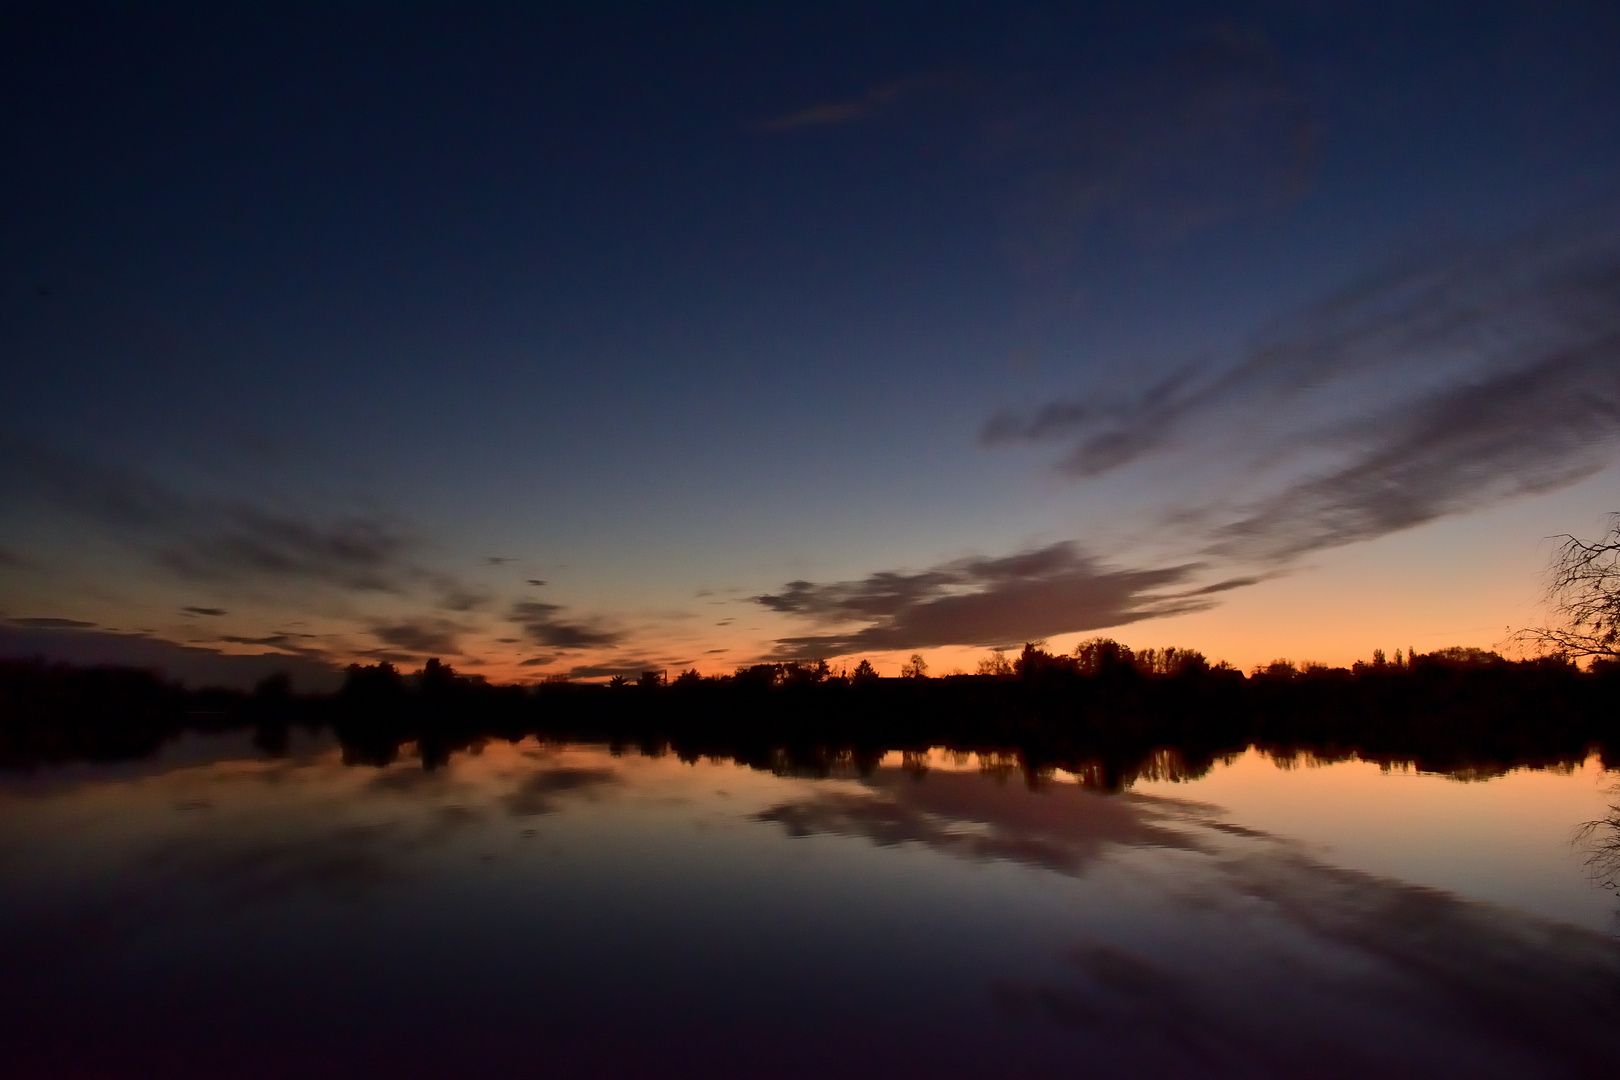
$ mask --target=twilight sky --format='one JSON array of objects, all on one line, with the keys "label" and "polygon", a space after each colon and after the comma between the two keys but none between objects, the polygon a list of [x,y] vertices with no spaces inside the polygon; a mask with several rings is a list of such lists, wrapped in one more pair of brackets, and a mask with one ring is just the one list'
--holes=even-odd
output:
[{"label": "twilight sky", "polygon": [[1269,4],[555,5],[0,5],[0,651],[204,660],[219,652],[416,664],[430,654],[501,680],[733,666],[769,657],[871,658],[889,672],[912,650],[968,670],[987,647],[1106,634],[1136,645],[1180,644],[1246,666],[1281,656],[1341,663],[1383,648],[1495,644],[1535,617],[1550,533],[1595,533],[1620,499],[1620,14],[1612,3]]}]

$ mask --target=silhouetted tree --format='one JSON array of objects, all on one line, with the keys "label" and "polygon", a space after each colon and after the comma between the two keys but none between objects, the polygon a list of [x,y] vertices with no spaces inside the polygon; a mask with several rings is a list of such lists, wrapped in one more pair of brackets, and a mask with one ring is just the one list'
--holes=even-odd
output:
[{"label": "silhouetted tree", "polygon": [[790,663],[783,666],[781,677],[783,682],[792,685],[818,684],[826,681],[832,675],[829,666],[825,660],[819,659],[806,663]]},{"label": "silhouetted tree", "polygon": [[346,697],[372,699],[387,699],[396,697],[405,691],[404,679],[393,664],[385,661],[375,665],[351,664],[346,671],[346,677],[342,692]]},{"label": "silhouetted tree", "polygon": [[902,678],[919,679],[927,679],[928,665],[920,653],[913,653],[903,666],[900,673]]},{"label": "silhouetted tree", "polygon": [[1103,675],[1132,668],[1136,665],[1134,655],[1130,649],[1119,642],[1106,638],[1097,638],[1078,643],[1073,654],[1081,673],[1089,675]]},{"label": "silhouetted tree", "polygon": [[1061,673],[1076,674],[1079,670],[1078,661],[1072,657],[1057,656],[1046,650],[1044,641],[1026,643],[1020,655],[1013,665],[1015,673],[1021,678],[1028,679]]},{"label": "silhouetted tree", "polygon": [[1611,514],[1609,531],[1600,540],[1589,542],[1566,534],[1550,566],[1547,595],[1557,619],[1556,625],[1536,627],[1520,633],[1521,638],[1537,645],[1544,651],[1570,656],[1620,660],[1620,514]]},{"label": "silhouetted tree", "polygon": [[1172,647],[1167,647],[1160,649],[1149,648],[1134,653],[1133,663],[1137,671],[1145,675],[1159,677],[1175,677],[1205,672],[1210,669],[1209,662],[1203,654],[1195,650]]},{"label": "silhouetted tree", "polygon": [[736,669],[733,679],[735,682],[765,687],[772,687],[783,681],[785,674],[785,664],[762,663]]},{"label": "silhouetted tree", "polygon": [[[1413,664],[1420,663],[1431,666],[1437,665],[1455,668],[1483,668],[1507,664],[1506,659],[1496,652],[1484,650],[1470,646],[1452,646],[1419,656],[1412,656]],[[1363,666],[1358,664],[1358,670]]]},{"label": "silhouetted tree", "polygon": [[254,696],[259,702],[269,705],[282,705],[291,698],[291,678],[284,672],[276,672],[260,680],[254,688]]},{"label": "silhouetted tree", "polygon": [[449,690],[462,681],[453,668],[435,657],[427,660],[415,677],[418,685],[424,692],[432,693]]},{"label": "silhouetted tree", "polygon": [[857,664],[860,692],[841,694],[831,680],[813,681],[819,665],[760,664],[726,678],[681,680],[692,692],[644,693],[582,683],[500,687],[436,664],[405,680],[391,665],[356,666],[338,695],[185,691],[138,670],[73,668],[36,661],[0,661],[0,768],[74,760],[116,760],[143,756],[186,730],[252,729],[262,751],[284,753],[292,726],[333,730],[349,764],[383,765],[414,749],[427,769],[491,738],[577,739],[679,754],[684,761],[722,754],[752,766],[804,776],[872,767],[890,750],[917,753],[931,746],[1000,754],[1030,776],[1059,766],[1100,790],[1120,790],[1137,777],[1189,776],[1250,745],[1288,757],[1305,750],[1327,761],[1356,756],[1480,778],[1518,767],[1583,761],[1595,746],[1607,764],[1620,758],[1620,662],[1600,661],[1584,672],[1559,657],[1517,663],[1479,649],[1457,648],[1406,657],[1405,666],[1363,664],[1354,670],[1279,663],[1249,679],[1225,663],[1202,670],[1180,650],[1142,650],[1128,666],[1117,643],[1097,642],[1088,655],[1100,671],[1084,675],[1075,656],[1055,656],[1033,642],[1019,658],[1020,679],[880,680],[869,663]]},{"label": "silhouetted tree", "polygon": [[1279,658],[1262,667],[1257,665],[1252,673],[1252,677],[1276,680],[1291,680],[1297,678],[1301,673],[1292,661],[1285,658]]},{"label": "silhouetted tree", "polygon": [[868,659],[862,658],[851,673],[851,679],[856,682],[862,683],[876,681],[879,677],[877,671]]},{"label": "silhouetted tree", "polygon": [[977,674],[984,676],[1004,677],[1014,674],[1013,662],[1007,657],[1005,650],[997,648],[991,651],[990,655],[980,659],[977,665]]}]

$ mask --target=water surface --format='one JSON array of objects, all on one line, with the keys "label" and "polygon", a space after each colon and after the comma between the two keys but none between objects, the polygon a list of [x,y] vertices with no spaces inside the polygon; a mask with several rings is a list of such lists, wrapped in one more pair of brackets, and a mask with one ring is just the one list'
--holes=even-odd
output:
[{"label": "water surface", "polygon": [[1572,830],[1605,812],[1613,784],[1594,760],[1562,770],[1521,770],[1471,782],[1352,761],[1320,766],[1244,753],[1192,781],[1142,778],[1126,793],[1098,793],[1060,772],[1032,786],[1013,760],[937,750],[814,778],[588,746],[492,741],[431,771],[410,760],[381,768],[345,766],[338,748],[306,735],[281,758],[263,757],[234,736],[187,737],[145,763],[51,768],[0,779],[0,1012],[10,1076],[574,1076],[679,1073],[731,1076],[1233,1075],[1600,1076],[1620,1066],[1620,961],[1613,894],[1593,885]]}]

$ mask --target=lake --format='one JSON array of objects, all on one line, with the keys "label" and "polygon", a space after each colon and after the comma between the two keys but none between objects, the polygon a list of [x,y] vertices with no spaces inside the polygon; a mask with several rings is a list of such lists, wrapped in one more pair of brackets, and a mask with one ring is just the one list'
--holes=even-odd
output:
[{"label": "lake", "polygon": [[1062,770],[1030,779],[1011,756],[941,751],[886,754],[873,769],[836,761],[820,776],[591,745],[489,740],[429,771],[408,755],[388,766],[348,765],[331,738],[297,730],[284,755],[264,756],[242,734],[186,735],[144,761],[0,773],[0,1024],[8,1077],[893,1076],[1600,1076],[1620,1072],[1620,951],[1616,894],[1593,877],[1575,830],[1620,798],[1598,759],[1467,780],[1356,761],[1275,760],[1251,749],[1188,779],[1168,751],[1122,792],[1099,791]]}]

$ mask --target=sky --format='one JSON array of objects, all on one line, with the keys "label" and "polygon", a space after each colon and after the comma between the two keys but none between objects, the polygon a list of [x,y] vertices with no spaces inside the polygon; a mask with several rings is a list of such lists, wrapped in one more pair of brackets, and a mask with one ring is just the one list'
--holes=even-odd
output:
[{"label": "sky", "polygon": [[1176,644],[1246,667],[1282,657],[1343,665],[1378,648],[1495,647],[1542,616],[1543,572],[1558,534],[1596,535],[1620,500],[1620,10],[1603,3],[1270,4],[375,5],[0,4],[0,652],[165,664],[285,663],[296,670],[435,657],[499,681],[732,668],[775,659],[871,660],[889,674],[916,651],[938,672],[972,668],[988,649],[1109,635],[1137,647]]}]

